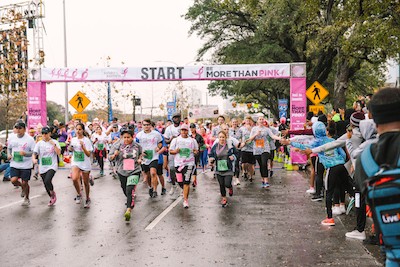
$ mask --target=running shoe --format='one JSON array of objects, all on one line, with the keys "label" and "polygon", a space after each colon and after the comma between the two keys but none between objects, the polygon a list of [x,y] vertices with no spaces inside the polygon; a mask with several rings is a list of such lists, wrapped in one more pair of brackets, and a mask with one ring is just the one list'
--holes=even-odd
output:
[{"label": "running shoe", "polygon": [[24,200],[21,205],[22,206],[29,206],[30,204],[30,200],[28,198],[24,198]]},{"label": "running shoe", "polygon": [[341,213],[341,214],[345,214],[346,213],[346,209],[345,205],[340,205],[339,209]]},{"label": "running shoe", "polygon": [[314,187],[310,187],[307,191],[306,189],[306,193],[311,194],[315,194],[316,192],[315,188]]},{"label": "running shoe", "polygon": [[248,181],[248,174],[246,173],[243,174],[244,181]]},{"label": "running shoe", "polygon": [[169,190],[169,195],[173,195],[175,191],[176,187],[176,185],[172,185],[170,191]]},{"label": "running shoe", "polygon": [[153,187],[149,188],[149,194],[151,198],[153,194],[153,188],[151,188]]},{"label": "running shoe", "polygon": [[361,232],[359,232],[356,228],[354,231],[348,232],[344,235],[348,238],[356,239],[361,240],[365,240],[366,238],[366,236],[365,231]]},{"label": "running shoe", "polygon": [[74,199],[76,204],[80,204],[82,199],[80,195],[77,195]]},{"label": "running shoe", "polygon": [[262,182],[262,188],[265,188],[265,182]]},{"label": "running shoe", "polygon": [[100,177],[104,176],[104,171],[102,170],[100,170]]},{"label": "running shoe", "polygon": [[89,182],[91,186],[94,186],[94,180],[91,174],[89,177]]},{"label": "running shoe", "polygon": [[131,212],[127,210],[124,215],[125,219],[125,221],[130,221],[131,217]]},{"label": "running shoe", "polygon": [[161,195],[165,195],[166,193],[166,188],[162,188]]},{"label": "running shoe", "polygon": [[229,196],[233,196],[233,188],[231,188],[233,187],[229,188]]},{"label": "running shoe", "polygon": [[265,182],[264,185],[265,185],[265,189],[268,189],[270,186],[268,182]]},{"label": "running shoe", "polygon": [[354,197],[350,197],[348,206],[346,211],[346,215],[348,215],[353,207],[355,202],[355,198]]},{"label": "running shoe", "polygon": [[240,181],[239,178],[235,178],[235,181],[236,185],[240,185]]},{"label": "running shoe", "polygon": [[253,178],[254,177],[250,176],[249,181],[252,182],[253,182]]},{"label": "running shoe", "polygon": [[321,222],[322,225],[333,226],[335,225],[335,222],[333,218],[327,218],[322,221]]},{"label": "running shoe", "polygon": [[270,177],[272,177],[274,173],[271,169],[270,172]]},{"label": "running shoe", "polygon": [[[24,198],[25,197],[25,193],[24,189],[22,189],[21,194],[21,198]],[[22,187],[21,186],[21,188],[22,188]]]},{"label": "running shoe", "polygon": [[84,205],[84,208],[90,208],[91,201],[90,198],[87,198]]},{"label": "running shoe", "polygon": [[50,206],[54,205],[57,199],[56,197],[56,193],[54,191],[53,194],[51,197],[48,205]]},{"label": "running shoe", "polygon": [[188,200],[184,200],[183,202],[183,206],[186,210],[187,208],[188,210],[189,206]]},{"label": "running shoe", "polygon": [[155,198],[156,198],[158,194],[156,193],[158,192],[154,191],[152,192],[152,196],[150,197]]},{"label": "running shoe", "polygon": [[323,200],[323,196],[318,194],[316,195],[315,193],[311,199],[311,201],[315,202],[318,201],[322,201]]},{"label": "running shoe", "polygon": [[221,202],[222,207],[226,207],[227,203],[227,200],[226,199],[222,199]]},{"label": "running shoe", "polygon": [[332,208],[332,215],[341,215],[342,213],[342,211],[339,206],[335,206],[333,207]]}]

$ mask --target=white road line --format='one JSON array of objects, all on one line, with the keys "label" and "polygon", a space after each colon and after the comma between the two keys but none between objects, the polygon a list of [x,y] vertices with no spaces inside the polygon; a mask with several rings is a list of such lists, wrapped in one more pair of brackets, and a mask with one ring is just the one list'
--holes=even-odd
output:
[{"label": "white road line", "polygon": [[[14,202],[1,207],[0,206],[0,210],[14,205],[18,204],[23,202],[23,200],[19,200],[21,201]],[[35,195],[37,196],[30,197],[30,200],[43,196],[41,195]]]},{"label": "white road line", "polygon": [[159,215],[144,229],[146,230],[152,230],[167,214],[181,201],[183,197],[181,196],[180,196],[169,206]]}]

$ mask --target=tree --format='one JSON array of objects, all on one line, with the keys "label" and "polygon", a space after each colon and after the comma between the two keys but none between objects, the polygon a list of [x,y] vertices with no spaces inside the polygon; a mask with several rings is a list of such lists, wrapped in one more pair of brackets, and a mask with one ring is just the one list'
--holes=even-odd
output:
[{"label": "tree", "polygon": [[[48,125],[52,125],[52,124],[55,119],[61,122],[63,122],[65,119],[65,115],[64,117],[65,111],[65,107],[52,101],[48,101],[47,104],[47,109]],[[72,116],[71,114],[67,114],[70,115],[67,117],[72,118]]]},{"label": "tree", "polygon": [[[399,21],[400,5],[398,1],[383,0],[378,3],[362,0],[337,1],[333,0],[310,0],[306,1],[296,0],[275,0],[267,1],[245,0],[229,1],[207,0],[196,0],[184,17],[193,23],[189,33],[196,33],[207,41],[198,52],[199,60],[209,51],[215,62],[224,64],[247,63],[292,62],[307,62],[307,85],[310,86],[316,79],[330,89],[334,106],[344,105],[346,93],[352,90],[352,80],[360,79],[360,73],[376,86],[382,82],[380,74],[373,80],[372,76],[382,71],[383,65],[389,57],[396,57],[400,47]],[[238,94],[240,88],[247,87],[250,91],[259,88],[261,93],[269,91],[264,88],[271,88],[276,94],[286,96],[287,88],[284,82],[272,87],[275,81],[268,81],[256,87],[249,80],[239,82],[212,82],[208,88],[216,93],[224,93],[244,97]],[[263,99],[262,104],[271,109],[276,105],[260,94]],[[365,70],[375,70],[369,74]],[[242,86],[247,83],[251,86]]]}]

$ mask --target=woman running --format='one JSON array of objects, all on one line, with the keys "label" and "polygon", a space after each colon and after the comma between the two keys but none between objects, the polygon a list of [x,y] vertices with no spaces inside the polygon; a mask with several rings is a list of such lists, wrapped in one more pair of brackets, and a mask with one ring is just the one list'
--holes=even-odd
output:
[{"label": "woman running", "polygon": [[89,194],[90,192],[89,177],[91,169],[91,161],[90,157],[93,150],[92,144],[89,138],[84,135],[85,131],[85,125],[79,122],[76,126],[76,137],[72,138],[71,143],[69,148],[73,153],[72,161],[71,165],[72,173],[72,177],[73,183],[77,193],[77,195],[75,198],[75,203],[80,204],[82,200],[81,192],[80,187],[80,179],[82,175],[84,184],[86,196],[86,200],[83,208],[89,208],[91,203]]},{"label": "woman running", "polygon": [[41,129],[42,139],[37,143],[34,149],[33,159],[33,164],[39,164],[39,169],[40,175],[43,180],[45,188],[47,192],[50,197],[50,202],[49,200],[48,206],[53,206],[57,200],[53,185],[52,180],[55,174],[58,169],[57,158],[61,153],[61,149],[60,145],[57,140],[52,139],[50,135],[52,131],[49,127],[45,127]]},{"label": "woman running", "polygon": [[235,158],[236,148],[234,146],[227,144],[227,134],[222,130],[218,135],[218,142],[212,148],[210,154],[210,162],[216,161],[215,162],[216,169],[215,173],[217,177],[220,187],[220,192],[222,197],[221,202],[222,207],[225,207],[227,204],[226,192],[226,188],[228,188],[230,197],[233,195],[232,178],[234,173],[234,169],[233,162]]},{"label": "woman running", "polygon": [[104,176],[104,159],[107,158],[107,147],[108,139],[107,135],[103,132],[101,126],[97,126],[95,130],[95,132],[91,137],[94,147],[95,145],[94,155],[99,165],[100,169],[100,177]]},{"label": "woman running", "polygon": [[110,151],[110,160],[116,160],[117,173],[120,180],[121,186],[123,192],[127,198],[126,205],[127,209],[124,215],[126,221],[130,221],[131,217],[131,212],[135,205],[134,200],[136,187],[139,181],[140,174],[141,170],[141,166],[142,148],[139,144],[134,141],[134,131],[124,127],[121,131],[122,138],[120,142],[115,143],[112,147]]}]

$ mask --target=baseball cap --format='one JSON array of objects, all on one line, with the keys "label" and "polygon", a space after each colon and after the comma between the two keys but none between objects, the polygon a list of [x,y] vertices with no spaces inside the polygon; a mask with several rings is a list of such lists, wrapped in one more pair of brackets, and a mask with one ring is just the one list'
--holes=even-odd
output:
[{"label": "baseball cap", "polygon": [[46,127],[43,127],[41,132],[42,134],[46,134],[51,132],[51,129],[49,127],[45,126]]},{"label": "baseball cap", "polygon": [[190,128],[196,128],[196,125],[193,123],[191,123],[190,126]]},{"label": "baseball cap", "polygon": [[24,128],[25,130],[26,126],[24,122],[17,122],[14,126],[14,128]]},{"label": "baseball cap", "polygon": [[189,130],[189,128],[187,124],[182,124],[181,126],[181,130]]},{"label": "baseball cap", "polygon": [[179,117],[180,119],[181,115],[180,113],[176,113],[174,114],[173,114],[172,118],[177,117]]}]

